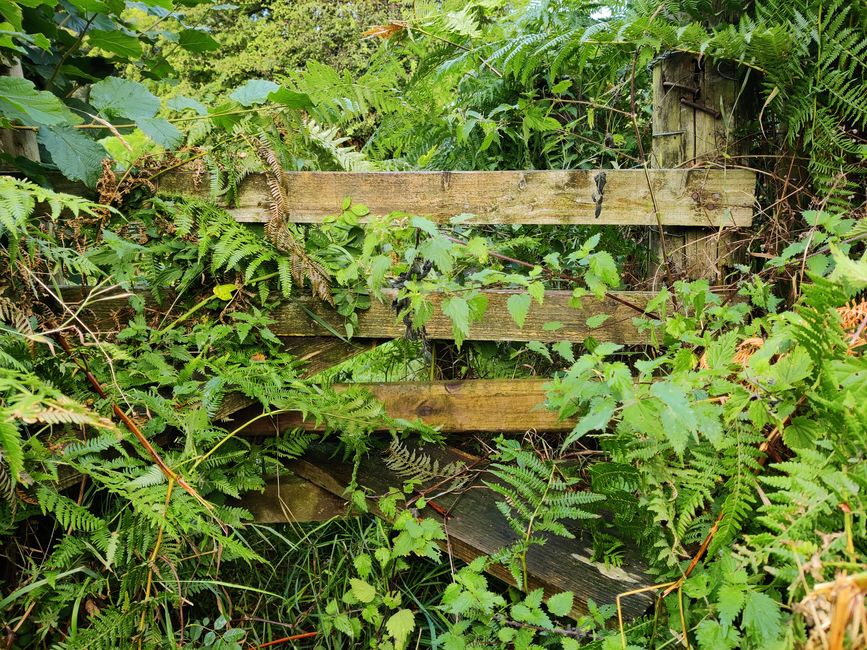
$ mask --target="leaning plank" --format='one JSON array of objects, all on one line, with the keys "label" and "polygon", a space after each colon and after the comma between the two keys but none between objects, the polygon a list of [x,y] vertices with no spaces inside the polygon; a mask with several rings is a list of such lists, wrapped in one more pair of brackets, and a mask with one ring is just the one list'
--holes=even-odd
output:
[{"label": "leaning plank", "polygon": [[[628,344],[649,343],[650,334],[638,330],[632,320],[641,315],[647,304],[657,294],[653,292],[612,292],[602,299],[583,297],[579,309],[572,306],[572,293],[568,291],[546,291],[543,304],[533,303],[522,328],[509,316],[506,304],[510,296],[523,292],[510,290],[485,290],[488,306],[482,320],[471,325],[467,340],[488,341],[534,341],[553,342],[561,340],[582,341],[590,335],[599,340]],[[271,310],[270,317],[276,323],[269,328],[277,335],[283,337],[333,337],[335,332],[344,332],[344,319],[325,303],[309,296],[299,296]],[[373,300],[370,309],[358,313],[358,325],[353,336],[358,339],[390,339],[404,336],[407,328],[398,320],[388,297],[383,301]],[[118,291],[117,296],[87,301],[80,316],[96,331],[116,331],[131,315],[127,295]],[[453,339],[452,322],[441,311],[442,294],[433,294],[434,314],[425,327],[430,339]],[[88,296],[88,289],[71,288],[63,292],[64,299],[73,310]],[[587,326],[587,318],[599,314],[606,314],[610,317],[598,327]]]},{"label": "leaning plank", "polygon": [[[503,432],[525,432],[532,429],[547,432],[571,431],[576,421],[559,419],[556,413],[545,408],[547,379],[516,379],[512,380],[482,380],[338,384],[333,387],[338,390],[359,387],[369,390],[383,405],[389,416],[412,421],[419,420],[431,426],[439,426],[444,433]],[[285,430],[299,428],[316,430],[317,426],[313,420],[305,421],[299,413],[287,413],[267,418],[256,419],[241,431],[241,435],[255,436],[274,435]],[[258,414],[244,411],[236,416],[236,423],[241,424],[245,418],[252,420]]]},{"label": "leaning plank", "polygon": [[346,500],[294,474],[286,474],[279,477],[271,479],[262,493],[248,493],[241,498],[238,504],[252,513],[256,522],[265,524],[318,521],[325,521],[336,517],[345,516],[348,512]]},{"label": "leaning plank", "polygon": [[[401,212],[426,216],[443,224],[458,215],[474,215],[465,221],[478,224],[519,224],[658,225],[697,226],[749,226],[752,221],[756,177],[752,171],[736,169],[611,170],[407,172],[285,172],[283,182],[289,200],[288,211],[293,221],[300,223],[320,223],[326,216],[340,213],[345,196],[368,207],[375,217]],[[241,183],[238,201],[229,208],[238,221],[265,222],[269,217],[270,194],[264,174],[253,174]],[[194,170],[177,170],[159,177],[160,191],[208,195],[208,183]]]},{"label": "leaning plank", "polygon": [[[613,603],[618,594],[653,584],[634,548],[628,551],[620,568],[607,567],[592,560],[592,543],[587,534],[572,540],[556,537],[549,538],[544,546],[534,546],[527,557],[529,589],[543,588],[547,596],[564,591],[572,591],[575,595],[572,617],[577,617],[586,613],[589,598],[598,604]],[[450,544],[440,544],[445,551],[449,550],[459,559],[468,562],[482,555],[489,555],[515,541],[515,535],[495,506],[496,496],[480,484],[458,495],[453,494],[436,497],[436,504],[450,513],[445,526]],[[293,472],[336,495],[342,495],[352,477],[352,465],[340,462],[320,449],[313,449],[301,460],[292,462],[291,468]],[[403,479],[384,467],[381,458],[369,457],[361,464],[357,477],[358,483],[375,495],[385,494],[392,488],[402,486]],[[642,615],[653,602],[652,594],[643,594],[623,599],[624,614],[628,619]],[[425,448],[426,452],[443,464],[459,460],[469,463],[479,460],[455,449]],[[488,572],[511,585],[515,583],[509,571],[500,565],[492,565]],[[439,514],[428,508],[423,511],[424,516],[441,518]],[[381,516],[373,499],[371,510]]]}]

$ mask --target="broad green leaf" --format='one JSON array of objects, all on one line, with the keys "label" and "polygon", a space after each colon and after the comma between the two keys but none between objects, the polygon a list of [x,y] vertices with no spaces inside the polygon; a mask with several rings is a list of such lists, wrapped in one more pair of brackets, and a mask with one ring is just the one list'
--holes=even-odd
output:
[{"label": "broad green leaf", "polygon": [[137,127],[157,144],[167,149],[172,149],[177,147],[183,142],[184,136],[173,124],[164,119],[155,117],[153,118],[144,118],[137,120]]},{"label": "broad green leaf", "polygon": [[26,126],[54,126],[79,123],[81,119],[76,116],[53,94],[49,92],[37,90],[32,82],[26,79],[0,76],[0,114],[13,121],[19,121]]},{"label": "broad green leaf", "polygon": [[442,312],[452,321],[452,330],[456,345],[459,347],[469,334],[469,322],[470,310],[467,301],[461,297],[458,296],[444,299],[441,306]]},{"label": "broad green leaf", "polygon": [[615,262],[611,254],[606,251],[600,251],[589,257],[589,267],[592,273],[594,274],[610,287],[615,287],[621,283]]},{"label": "broad green leaf", "polygon": [[373,601],[376,595],[376,591],[374,587],[367,582],[363,580],[355,578],[351,578],[350,581],[352,594],[362,603],[369,603]]},{"label": "broad green leaf", "polygon": [[509,297],[507,301],[507,309],[510,315],[517,325],[522,328],[524,324],[532,302],[532,297],[527,293],[519,293]]},{"label": "broad green leaf", "polygon": [[552,595],[547,601],[547,606],[550,613],[556,616],[567,616],[572,609],[574,596],[572,592],[566,591]]},{"label": "broad green leaf", "polygon": [[134,81],[112,77],[108,77],[91,86],[90,101],[93,106],[106,115],[115,117],[120,116],[135,120],[150,118],[154,116],[160,108],[160,101],[142,84]]},{"label": "broad green leaf", "polygon": [[93,29],[87,34],[90,45],[120,56],[126,58],[140,57],[142,54],[142,48],[139,39],[135,36],[127,34],[119,30],[106,31],[104,30]]},{"label": "broad green leaf", "polygon": [[573,350],[573,342],[562,340],[553,344],[552,348],[557,354],[568,362],[573,363],[575,362],[575,358]]},{"label": "broad green leaf", "polygon": [[676,453],[681,454],[685,451],[690,435],[697,430],[697,418],[691,407],[686,393],[679,387],[669,382],[661,381],[655,383],[651,388],[651,394],[663,403],[662,420],[666,424],[663,428],[666,436]]},{"label": "broad green leaf", "polygon": [[84,135],[79,131],[69,126],[62,126],[54,128],[47,127],[39,129],[37,138],[50,154],[54,163],[65,176],[72,180],[80,180],[90,187],[94,187],[102,172],[102,160],[107,157],[107,152],[100,144]]},{"label": "broad green leaf", "polygon": [[730,626],[743,607],[745,598],[742,585],[737,585],[726,584],[719,588],[717,605],[720,621],[724,627]]},{"label": "broad green leaf", "polygon": [[788,389],[798,382],[808,377],[812,369],[812,361],[807,351],[802,347],[798,347],[783,356],[770,369],[771,386],[769,388],[772,393]]},{"label": "broad green leaf", "polygon": [[401,609],[391,616],[386,622],[386,629],[389,634],[394,640],[395,646],[395,650],[403,650],[406,646],[409,636],[415,628],[415,617],[413,611],[406,609]]},{"label": "broad green leaf", "polygon": [[236,284],[221,284],[213,288],[213,294],[218,298],[223,301],[227,301],[231,300],[234,293],[237,288]]},{"label": "broad green leaf", "polygon": [[699,623],[696,629],[696,638],[698,642],[699,650],[733,650],[741,646],[740,640],[740,636],[734,627],[730,627],[726,628],[716,621],[711,619],[705,619]]},{"label": "broad green leaf", "polygon": [[579,421],[563,442],[562,448],[565,449],[574,442],[582,437],[588,432],[596,430],[603,430],[607,427],[617,408],[617,404],[613,399],[605,398],[595,402],[591,407],[589,412],[583,417]]},{"label": "broad green leaf", "polygon": [[166,104],[170,110],[181,111],[191,109],[195,111],[199,115],[207,115],[207,108],[200,102],[194,99],[182,95],[178,95],[167,100]]},{"label": "broad green leaf", "polygon": [[779,605],[769,595],[751,589],[747,594],[743,611],[743,626],[760,641],[760,645],[764,645],[778,636],[780,632],[780,627],[781,614]]},{"label": "broad green leaf", "polygon": [[543,331],[556,331],[564,327],[563,323],[556,321],[548,321],[543,324]]},{"label": "broad green leaf", "polygon": [[178,35],[178,42],[180,46],[188,51],[196,53],[215,51],[221,46],[215,39],[205,32],[194,29],[182,29]]},{"label": "broad green leaf", "polygon": [[10,0],[0,0],[0,16],[4,17],[15,31],[21,32],[23,27],[22,23],[23,19],[21,8],[18,3],[14,3]]},{"label": "broad green leaf", "polygon": [[372,259],[369,268],[369,273],[367,279],[368,286],[373,293],[379,294],[384,282],[386,274],[390,269],[392,265],[392,260],[390,256],[384,255],[378,255]]},{"label": "broad green leaf", "polygon": [[539,305],[543,304],[545,291],[543,283],[539,282],[532,282],[527,286],[527,290],[529,294],[536,300]]},{"label": "broad green leaf", "polygon": [[236,89],[230,94],[230,98],[236,101],[243,106],[247,107],[255,105],[263,104],[269,100],[269,96],[275,91],[279,89],[279,85],[272,81],[261,79],[250,79]]},{"label": "broad green leaf", "polygon": [[452,244],[447,238],[438,234],[421,243],[418,249],[420,255],[424,258],[433,262],[437,269],[443,273],[447,274],[451,272],[453,267]]},{"label": "broad green leaf", "polygon": [[413,216],[410,220],[410,225],[415,228],[422,230],[431,236],[435,236],[439,234],[439,230],[436,224],[427,218],[418,216]]},{"label": "broad green leaf", "polygon": [[588,318],[586,321],[587,326],[592,329],[598,328],[606,322],[610,317],[608,314],[598,314]]},{"label": "broad green leaf", "polygon": [[311,99],[307,94],[292,91],[284,87],[280,87],[269,94],[268,99],[269,101],[280,104],[288,108],[295,109],[301,109],[310,108],[314,105]]}]

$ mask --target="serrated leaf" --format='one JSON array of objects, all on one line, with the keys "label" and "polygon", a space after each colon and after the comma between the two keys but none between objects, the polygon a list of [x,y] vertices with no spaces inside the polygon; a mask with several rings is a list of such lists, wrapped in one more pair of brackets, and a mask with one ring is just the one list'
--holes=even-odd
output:
[{"label": "serrated leaf", "polygon": [[372,602],[376,596],[376,591],[374,587],[365,581],[357,578],[350,578],[351,593],[357,598],[359,602],[366,604]]},{"label": "serrated leaf", "polygon": [[599,327],[605,323],[610,317],[608,314],[598,314],[587,318],[586,323],[589,328],[594,329]]},{"label": "serrated leaf", "polygon": [[223,301],[227,301],[231,300],[234,293],[237,288],[235,284],[223,284],[213,287],[213,294],[218,298]]},{"label": "serrated leaf", "polygon": [[160,101],[143,85],[135,81],[113,77],[108,77],[91,86],[90,103],[101,112],[109,116],[120,116],[135,120],[150,118],[156,114],[160,107]]},{"label": "serrated leaf", "polygon": [[30,80],[19,78],[0,76],[0,114],[13,121],[20,121],[23,125],[34,126],[56,126],[66,124],[74,124],[81,121],[52,93],[44,91],[38,91]]},{"label": "serrated leaf", "polygon": [[719,590],[717,600],[717,605],[720,623],[725,627],[730,626],[743,607],[745,598],[742,586],[738,585],[724,584]]},{"label": "serrated leaf", "polygon": [[447,316],[452,322],[452,331],[456,345],[459,347],[469,334],[469,322],[470,310],[469,305],[465,299],[461,297],[452,297],[442,301],[441,307],[443,314]]},{"label": "serrated leaf", "polygon": [[178,37],[178,45],[188,51],[196,53],[214,51],[219,49],[220,45],[215,39],[205,32],[194,29],[184,29],[179,32]]},{"label": "serrated leaf", "polygon": [[135,36],[124,33],[118,29],[109,31],[96,29],[92,29],[87,35],[89,44],[93,46],[120,56],[126,58],[133,58],[142,56],[142,48],[139,39]]},{"label": "serrated leaf", "polygon": [[403,650],[406,646],[407,641],[415,626],[415,617],[413,611],[406,609],[401,609],[390,617],[386,622],[386,629],[389,634],[394,639],[395,645],[395,650]]},{"label": "serrated leaf", "polygon": [[195,111],[199,115],[207,115],[207,108],[200,102],[194,99],[182,95],[178,95],[167,100],[166,104],[170,110],[181,111],[191,109]]},{"label": "serrated leaf", "polygon": [[764,593],[752,590],[747,593],[743,611],[743,625],[751,634],[760,640],[762,646],[779,635],[781,614],[779,605],[771,597]]},{"label": "serrated leaf", "polygon": [[507,301],[507,309],[510,315],[520,329],[522,328],[525,322],[532,302],[532,298],[529,293],[512,294]]},{"label": "serrated leaf", "polygon": [[587,414],[581,418],[563,442],[562,448],[565,449],[574,442],[582,437],[590,431],[599,430],[603,430],[607,427],[617,408],[617,403],[612,399],[606,398],[594,402]]},{"label": "serrated leaf", "polygon": [[571,612],[573,604],[574,594],[569,591],[564,591],[551,596],[547,601],[547,607],[550,613],[556,616],[566,616]]},{"label": "serrated leaf", "polygon": [[165,119],[153,117],[155,118],[145,118],[137,120],[136,124],[141,131],[157,144],[167,149],[173,149],[179,146],[183,141],[184,137],[180,130]]},{"label": "serrated leaf", "polygon": [[572,342],[564,340],[553,343],[552,350],[569,363],[574,363],[575,359]]},{"label": "serrated leaf", "polygon": [[102,172],[102,160],[107,157],[107,152],[101,145],[70,126],[51,128],[47,127],[39,129],[37,139],[45,148],[49,152],[54,163],[65,176],[72,180],[80,180],[90,187],[94,187]]},{"label": "serrated leaf", "polygon": [[527,288],[528,293],[536,300],[539,305],[543,304],[545,290],[544,285],[540,282],[533,282],[528,285]]},{"label": "serrated leaf", "polygon": [[251,79],[232,91],[229,97],[245,107],[262,104],[268,101],[271,94],[279,89],[279,85],[272,81],[261,79]]}]

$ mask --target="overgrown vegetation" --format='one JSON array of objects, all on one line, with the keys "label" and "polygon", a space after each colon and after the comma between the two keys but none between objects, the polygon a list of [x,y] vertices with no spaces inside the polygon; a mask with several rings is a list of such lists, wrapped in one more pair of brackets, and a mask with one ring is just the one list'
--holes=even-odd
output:
[{"label": "overgrown vegetation", "polygon": [[[758,0],[748,3],[664,0],[414,3],[412,7],[340,2],[350,20],[325,3],[269,4],[236,29],[206,3],[0,2],[0,66],[22,65],[24,77],[0,76],[0,128],[38,138],[42,163],[2,153],[10,173],[0,177],[0,524],[4,560],[0,610],[7,648],[318,647],[540,647],[857,648],[866,645],[867,545],[867,274],[865,205],[867,8],[862,0]],[[650,71],[670,51],[693,52],[739,83],[743,119],[719,139],[737,151],[702,164],[758,170],[760,204],[754,230],[738,234],[751,262],[729,269],[725,289],[674,276],[635,320],[654,344],[628,347],[594,339],[483,345],[464,340],[487,309],[486,288],[516,289],[507,314],[519,327],[549,288],[571,289],[576,301],[640,285],[655,256],[643,232],[597,227],[439,226],[413,210],[374,219],[350,196],[321,227],[292,225],[281,170],[643,168],[650,163]],[[334,391],[327,380],[549,375],[548,406],[578,424],[561,438],[486,440],[492,461],[481,477],[515,535],[515,544],[461,567],[447,558],[443,521],[419,515],[426,501],[412,490],[421,481],[467,482],[465,465],[442,466],[410,448],[413,440],[443,443],[444,435],[424,425],[392,420],[363,390]],[[254,523],[237,501],[322,441],[349,461],[377,453],[409,483],[373,496],[354,484],[346,496],[356,510],[383,513],[322,524],[272,526]],[[658,602],[643,620],[620,621],[613,603],[588,603],[588,613],[569,623],[576,595],[528,590],[526,551],[554,536],[570,537],[574,520],[593,539],[594,561],[615,569],[631,547],[640,549],[657,584]],[[334,334],[351,340],[361,312],[382,296],[391,288],[408,335],[313,379],[280,338],[273,310],[305,294],[334,306],[346,324]],[[283,17],[317,5],[353,59],[248,66],[232,43],[270,42]],[[217,204],[233,204],[242,181],[255,172],[268,178],[272,219],[264,228],[238,223]],[[321,428],[262,439],[240,436],[245,420],[300,411]],[[185,164],[210,199],[155,192],[155,182]],[[423,336],[435,296],[452,323],[455,348]],[[274,43],[274,52],[334,52],[326,37]],[[91,188],[90,200],[62,192],[58,172]],[[506,567],[519,588],[508,588],[484,574],[493,563]],[[365,30],[368,41],[357,51],[343,39]]]}]

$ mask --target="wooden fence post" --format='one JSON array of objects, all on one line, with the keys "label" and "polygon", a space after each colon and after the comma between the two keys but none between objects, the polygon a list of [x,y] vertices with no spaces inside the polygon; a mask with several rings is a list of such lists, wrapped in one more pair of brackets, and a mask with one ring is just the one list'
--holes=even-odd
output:
[{"label": "wooden fence post", "polygon": [[[740,149],[733,137],[738,115],[737,101],[740,84],[736,79],[724,76],[712,62],[690,53],[671,53],[656,64],[653,73],[653,137],[651,167],[664,168],[714,166],[725,166],[726,154],[732,155]],[[714,282],[722,282],[726,267],[733,263],[736,247],[733,233],[719,226],[706,228],[686,227],[666,227],[662,234],[665,239],[664,250],[659,238],[660,233],[654,233],[653,246],[662,265],[655,270],[654,284],[658,283],[665,273],[662,251],[666,253],[674,276],[692,279],[706,278]]]},{"label": "wooden fence post", "polygon": [[[35,132],[30,130],[16,129],[0,129],[0,151],[14,157],[18,156],[39,162],[40,158]],[[14,60],[9,67],[0,64],[0,76],[23,78],[23,71],[19,61]],[[0,161],[0,169],[7,167]]]}]

